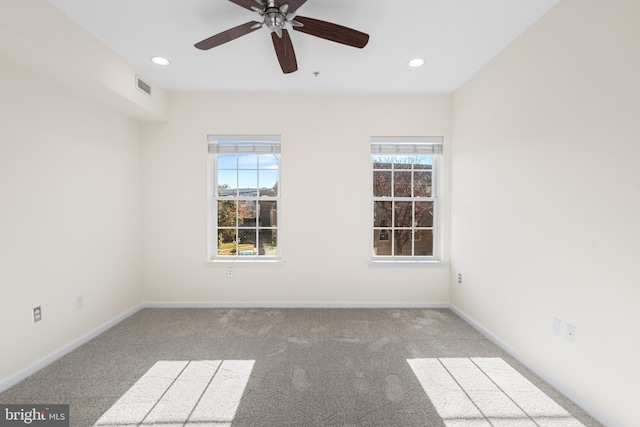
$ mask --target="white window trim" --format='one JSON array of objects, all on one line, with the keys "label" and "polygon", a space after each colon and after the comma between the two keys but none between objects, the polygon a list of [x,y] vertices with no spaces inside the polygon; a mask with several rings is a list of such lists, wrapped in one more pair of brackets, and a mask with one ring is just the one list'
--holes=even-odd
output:
[{"label": "white window trim", "polygon": [[[442,240],[443,228],[443,214],[444,204],[442,195],[444,194],[443,163],[444,138],[439,136],[412,137],[402,136],[393,137],[371,137],[371,144],[372,148],[370,156],[377,153],[386,154],[393,154],[397,153],[411,155],[423,153],[433,155],[432,176],[433,182],[432,186],[434,205],[433,245],[433,254],[429,256],[377,256],[374,252],[374,242],[375,234],[373,224],[374,212],[373,163],[370,159],[370,234],[370,258],[367,263],[371,267],[412,267],[441,268],[446,267],[450,264],[443,260],[444,249]],[[388,148],[384,147],[385,142],[389,144]],[[377,150],[373,152],[376,145]]]},{"label": "white window trim", "polygon": [[440,260],[392,260],[372,259],[367,262],[369,267],[373,267],[375,268],[379,267],[386,268],[445,268],[449,266],[449,262]]},{"label": "white window trim", "polygon": [[207,243],[205,266],[234,266],[243,265],[247,266],[270,265],[280,265],[284,264],[283,255],[282,232],[281,199],[282,189],[281,176],[282,158],[281,153],[278,168],[278,227],[278,256],[264,256],[222,257],[217,255],[217,236],[215,223],[217,222],[217,210],[214,201],[216,197],[217,181],[216,153],[211,150],[211,144],[217,141],[234,141],[247,142],[258,141],[265,142],[269,141],[281,143],[281,135],[244,135],[210,134],[207,138]]}]

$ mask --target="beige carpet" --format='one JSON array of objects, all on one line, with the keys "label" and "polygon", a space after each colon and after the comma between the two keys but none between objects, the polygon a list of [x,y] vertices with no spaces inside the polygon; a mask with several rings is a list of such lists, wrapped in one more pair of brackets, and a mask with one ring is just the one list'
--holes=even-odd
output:
[{"label": "beige carpet", "polygon": [[300,426],[428,426],[589,427],[601,425],[531,373],[449,310],[428,309],[145,309],[0,395],[0,403],[70,403],[71,426]]}]

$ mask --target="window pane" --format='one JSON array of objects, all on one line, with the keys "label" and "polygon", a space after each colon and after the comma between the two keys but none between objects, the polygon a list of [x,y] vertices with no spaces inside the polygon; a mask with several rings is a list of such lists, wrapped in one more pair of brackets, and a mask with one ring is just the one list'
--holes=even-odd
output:
[{"label": "window pane", "polygon": [[[257,170],[239,170],[238,173],[239,179],[238,186],[240,195],[251,196],[255,196],[256,194],[255,189],[259,188],[258,187],[258,179]],[[253,194],[249,194],[250,191]]]},{"label": "window pane", "polygon": [[375,201],[374,204],[374,227],[387,227],[391,226],[392,222],[392,202],[388,201]]},{"label": "window pane", "polygon": [[259,170],[259,180],[260,196],[268,196],[273,197],[277,195],[276,190],[277,192],[278,170]]},{"label": "window pane", "polygon": [[218,154],[217,162],[217,166],[218,170],[227,169],[235,170],[237,167],[237,154]]},{"label": "window pane", "polygon": [[433,210],[434,206],[433,202],[415,202],[415,227],[433,227]]},{"label": "window pane", "polygon": [[429,155],[421,155],[419,156],[414,156],[414,169],[432,169],[433,160],[433,156]]},{"label": "window pane", "polygon": [[278,194],[277,195],[278,190],[277,183],[274,187],[275,188],[270,188],[264,189],[266,188],[261,188],[259,191],[259,196],[262,197],[267,197],[276,198]]},{"label": "window pane", "polygon": [[238,202],[238,226],[243,228],[252,227],[256,227],[256,201],[240,200]]},{"label": "window pane", "polygon": [[255,255],[256,253],[256,229],[238,229],[238,255],[242,256]]},{"label": "window pane", "polygon": [[401,256],[412,256],[412,230],[396,230],[394,234],[394,241],[395,251],[394,255]]},{"label": "window pane", "polygon": [[238,157],[238,169],[258,169],[258,154],[239,154]]},{"label": "window pane", "polygon": [[374,169],[391,169],[391,168],[393,161],[393,156],[385,155],[372,155],[373,165]]},{"label": "window pane", "polygon": [[374,230],[374,254],[378,256],[388,256],[392,255],[391,244],[391,240],[392,231],[389,229],[384,229],[380,230]]},{"label": "window pane", "polygon": [[232,200],[219,200],[217,209],[218,211],[218,227],[235,227],[236,225],[237,214],[236,209],[236,202]]},{"label": "window pane", "polygon": [[259,221],[259,227],[277,227],[277,202],[273,201],[259,201],[259,210],[260,214]]},{"label": "window pane", "polygon": [[236,229],[218,229],[218,256],[234,256],[236,253]]},{"label": "window pane", "polygon": [[411,197],[411,171],[400,171],[394,173],[394,197]]},{"label": "window pane", "polygon": [[404,227],[408,228],[412,227],[413,223],[413,215],[412,202],[396,202],[394,208],[394,212],[395,218],[394,223],[395,227]]},{"label": "window pane", "polygon": [[433,256],[433,230],[416,230],[414,234],[414,251],[416,256]]},{"label": "window pane", "polygon": [[217,181],[218,187],[218,196],[223,197],[231,196],[230,197],[236,196],[237,182],[237,171],[233,170],[219,170],[218,173],[218,177]]},{"label": "window pane", "polygon": [[432,193],[432,171],[414,171],[414,197],[431,197]]},{"label": "window pane", "polygon": [[398,156],[393,156],[394,158],[394,168],[397,169],[411,169],[412,161],[413,160],[413,156],[409,155],[396,155]]},{"label": "window pane", "polygon": [[391,197],[391,171],[373,171],[373,189],[374,197]]},{"label": "window pane", "polygon": [[275,154],[260,154],[258,159],[259,163],[259,169],[267,170],[277,170],[279,165],[279,155]]},{"label": "window pane", "polygon": [[277,230],[269,229],[260,229],[259,232],[259,252],[258,250],[259,255],[277,256]]}]

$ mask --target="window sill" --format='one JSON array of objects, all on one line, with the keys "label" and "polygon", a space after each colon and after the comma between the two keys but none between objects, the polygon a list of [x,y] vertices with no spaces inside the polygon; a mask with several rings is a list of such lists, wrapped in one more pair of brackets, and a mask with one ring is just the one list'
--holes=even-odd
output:
[{"label": "window sill", "polygon": [[445,261],[437,260],[430,260],[426,261],[420,260],[389,260],[373,259],[368,261],[368,266],[375,268],[441,268],[445,268],[449,266],[449,262]]},{"label": "window sill", "polygon": [[203,264],[207,267],[227,267],[240,266],[254,267],[281,266],[285,264],[285,261],[281,259],[257,259],[240,259],[226,260],[222,259],[208,260],[203,261]]}]

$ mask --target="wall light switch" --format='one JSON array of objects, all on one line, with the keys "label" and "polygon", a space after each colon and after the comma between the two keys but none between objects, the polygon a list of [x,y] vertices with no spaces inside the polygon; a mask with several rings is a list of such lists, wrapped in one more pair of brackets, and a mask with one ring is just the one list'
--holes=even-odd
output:
[{"label": "wall light switch", "polygon": [[559,319],[554,317],[553,320],[553,332],[555,336],[561,337],[562,335],[563,322]]}]

